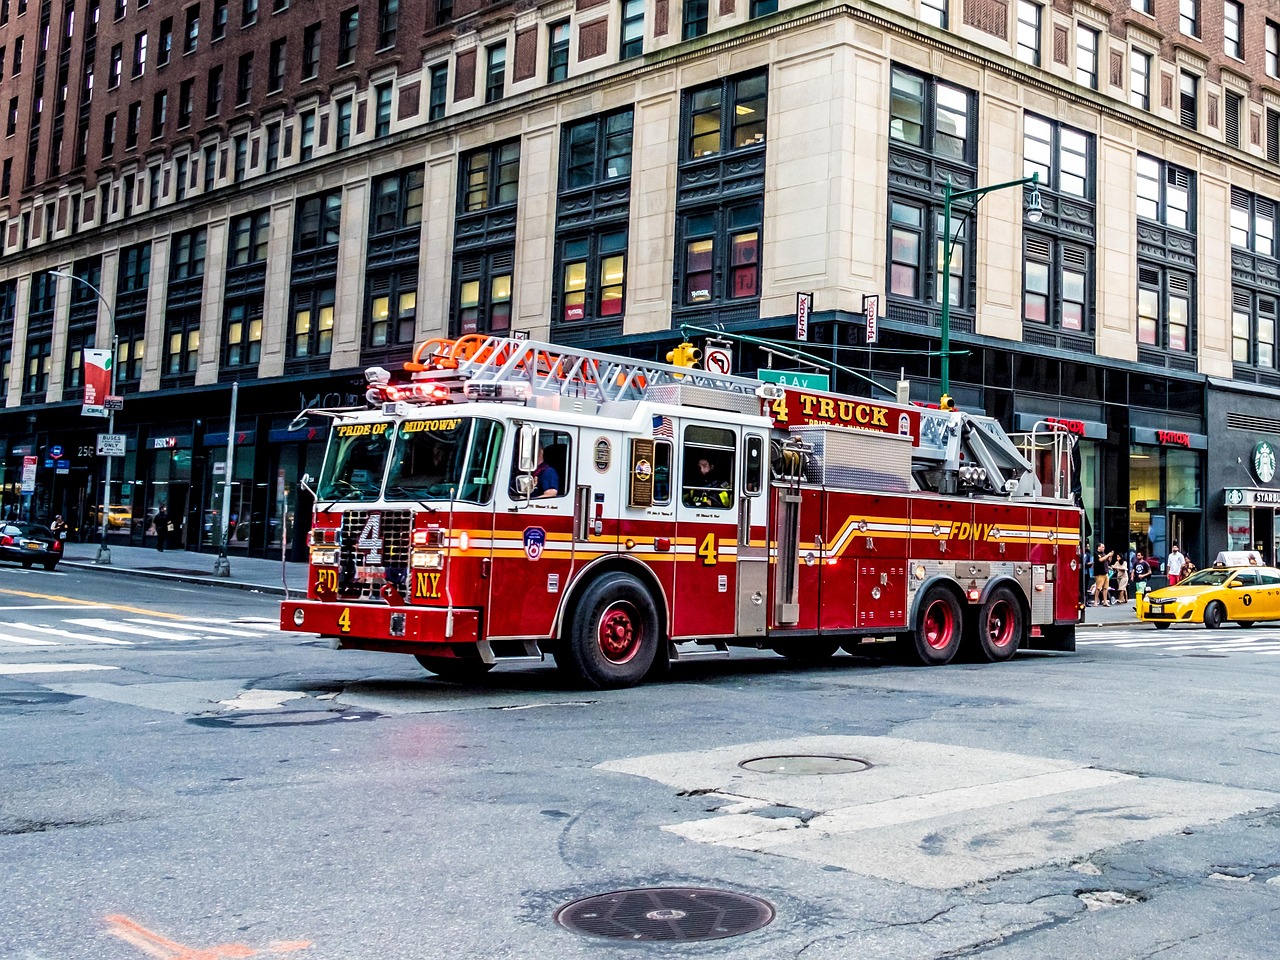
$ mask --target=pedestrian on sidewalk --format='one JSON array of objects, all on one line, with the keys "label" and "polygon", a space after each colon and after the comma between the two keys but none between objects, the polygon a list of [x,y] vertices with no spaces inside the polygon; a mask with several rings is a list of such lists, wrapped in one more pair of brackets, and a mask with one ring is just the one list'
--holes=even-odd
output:
[{"label": "pedestrian on sidewalk", "polygon": [[1094,606],[1103,605],[1110,605],[1108,593],[1108,587],[1110,576],[1110,563],[1114,556],[1114,552],[1106,550],[1105,543],[1099,542],[1093,561],[1094,584],[1092,590],[1093,598],[1090,605]]},{"label": "pedestrian on sidewalk", "polygon": [[1141,551],[1136,553],[1135,562],[1131,571],[1131,575],[1135,585],[1135,597],[1139,596],[1146,592],[1148,579],[1151,575],[1152,569],[1150,564]]},{"label": "pedestrian on sidewalk", "polygon": [[1166,569],[1170,586],[1175,586],[1181,579],[1188,561],[1181,552],[1178,544],[1174,543],[1166,560]]},{"label": "pedestrian on sidewalk", "polygon": [[157,539],[156,548],[159,552],[164,552],[169,530],[169,519],[165,505],[161,503],[154,518],[154,525]]},{"label": "pedestrian on sidewalk", "polygon": [[1130,572],[1129,566],[1124,555],[1119,555],[1111,567],[1116,579],[1116,594],[1115,603],[1123,605],[1128,604],[1127,596]]}]

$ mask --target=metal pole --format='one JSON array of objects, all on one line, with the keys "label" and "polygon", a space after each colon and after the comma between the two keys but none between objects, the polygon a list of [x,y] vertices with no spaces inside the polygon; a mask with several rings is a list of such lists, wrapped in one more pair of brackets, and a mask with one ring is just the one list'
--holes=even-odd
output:
[{"label": "metal pole", "polygon": [[227,549],[232,492],[232,485],[234,466],[234,449],[238,392],[238,381],[232,384],[230,417],[227,442],[226,471],[223,487],[223,508],[220,526],[221,530],[219,556],[214,563],[214,575],[229,577],[231,573]]},{"label": "metal pole", "polygon": [[941,394],[945,396],[949,394],[950,316],[950,263],[952,248],[951,213],[952,205],[952,187],[951,182],[948,177],[943,184],[944,239],[942,265],[943,274],[942,284],[940,324]]},{"label": "metal pole", "polygon": [[[103,501],[103,510],[100,542],[94,563],[106,565],[111,565],[111,554],[107,539],[109,521],[110,489],[113,457],[108,455],[105,459]],[[118,353],[118,339],[113,332],[111,343],[110,372],[110,395],[114,396],[116,387],[116,360]],[[114,409],[108,409],[108,434],[114,434]],[[112,324],[114,332],[114,321],[112,317]]]}]

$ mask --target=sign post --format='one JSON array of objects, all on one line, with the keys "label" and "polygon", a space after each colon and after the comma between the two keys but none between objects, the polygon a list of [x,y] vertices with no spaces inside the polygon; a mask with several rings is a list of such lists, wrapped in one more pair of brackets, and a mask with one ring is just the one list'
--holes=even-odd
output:
[{"label": "sign post", "polygon": [[213,571],[216,576],[230,577],[231,573],[227,549],[232,492],[232,485],[236,428],[236,419],[238,392],[238,381],[232,384],[230,416],[227,441],[226,470],[223,486],[223,510],[220,524],[221,532],[219,546],[219,554],[215,561]]},{"label": "sign post", "polygon": [[796,341],[807,341],[810,316],[813,308],[814,294],[810,293],[797,293],[796,310]]}]

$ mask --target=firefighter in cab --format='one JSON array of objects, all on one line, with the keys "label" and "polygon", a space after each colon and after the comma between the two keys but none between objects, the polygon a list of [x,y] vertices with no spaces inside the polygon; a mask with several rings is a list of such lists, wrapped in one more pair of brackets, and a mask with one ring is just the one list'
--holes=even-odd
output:
[{"label": "firefighter in cab", "polygon": [[732,505],[728,481],[724,479],[717,466],[708,455],[697,459],[690,481],[686,483],[683,496],[685,506],[719,509],[727,509]]}]

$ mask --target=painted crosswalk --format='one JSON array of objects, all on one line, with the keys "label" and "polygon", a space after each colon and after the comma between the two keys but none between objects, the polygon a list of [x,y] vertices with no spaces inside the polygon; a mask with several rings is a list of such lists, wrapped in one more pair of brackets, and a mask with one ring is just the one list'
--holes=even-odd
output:
[{"label": "painted crosswalk", "polygon": [[1077,648],[1109,648],[1131,650],[1149,650],[1182,655],[1210,654],[1223,655],[1243,654],[1269,657],[1280,656],[1280,636],[1273,631],[1245,633],[1228,629],[1212,632],[1205,630],[1174,630],[1158,631],[1152,628],[1138,628],[1113,634],[1088,636],[1077,640]]},{"label": "painted crosswalk", "polygon": [[[117,619],[75,616],[37,623],[0,620],[0,653],[9,645],[15,647],[49,647],[90,644],[121,647],[150,643],[179,643],[199,641],[225,641],[233,639],[258,639],[280,634],[278,622],[265,618],[220,619],[209,617],[186,617],[179,619],[164,620],[148,617],[125,617]],[[80,613],[83,608],[75,608],[74,613]],[[64,612],[73,612],[63,607]]]}]

